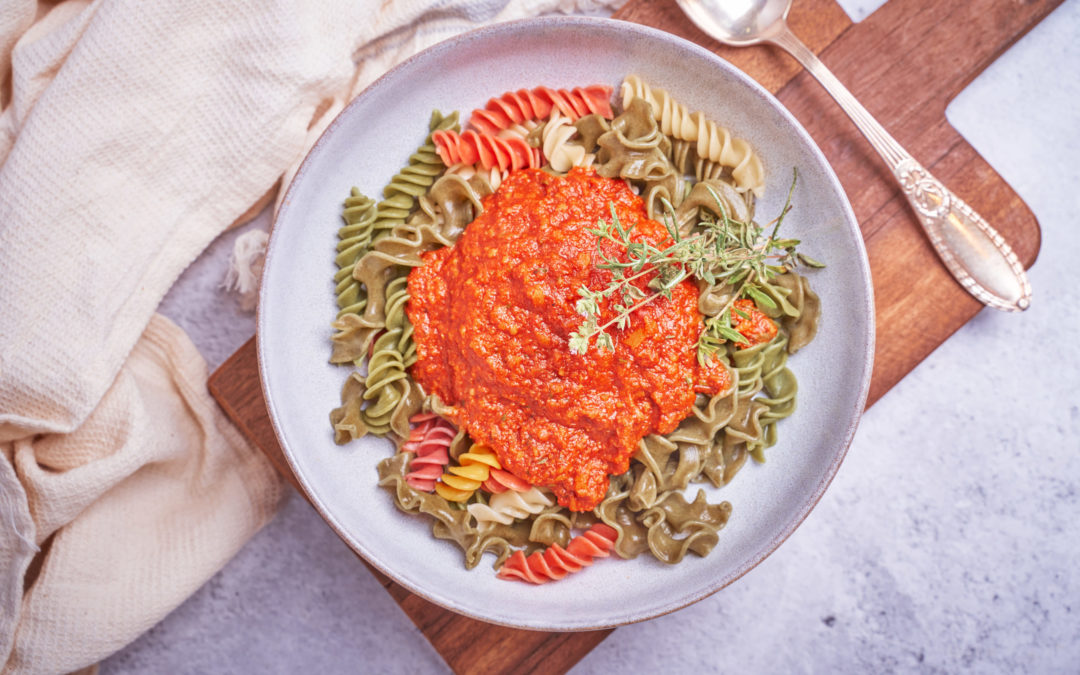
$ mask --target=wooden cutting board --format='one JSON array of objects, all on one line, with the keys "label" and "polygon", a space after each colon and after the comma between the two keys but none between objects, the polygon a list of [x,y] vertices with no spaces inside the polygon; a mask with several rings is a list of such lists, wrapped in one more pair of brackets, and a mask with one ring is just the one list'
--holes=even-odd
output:
[{"label": "wooden cutting board", "polygon": [[[853,24],[834,0],[797,0],[790,17],[791,26],[911,154],[986,218],[1010,243],[1027,268],[1036,260],[1041,236],[1035,217],[1021,199],[945,120],[946,104],[999,55],[1057,6],[1061,0],[974,0],[954,3],[929,0],[892,0],[861,23]],[[703,35],[682,15],[673,0],[631,0],[615,17],[667,30],[709,48],[754,77],[784,103],[808,130],[832,164],[851,201],[867,245],[876,298],[877,338],[875,364],[868,405],[873,403],[982,308],[959,287],[937,259],[885,165],[819,85],[787,55],[770,47],[724,48]],[[464,617],[420,599],[373,569],[375,575],[456,673],[519,672],[563,673],[571,667],[611,632],[547,633],[504,628]],[[247,437],[263,450],[282,474],[297,486],[273,433],[261,393],[254,340],[250,340],[210,377],[210,391]]]}]

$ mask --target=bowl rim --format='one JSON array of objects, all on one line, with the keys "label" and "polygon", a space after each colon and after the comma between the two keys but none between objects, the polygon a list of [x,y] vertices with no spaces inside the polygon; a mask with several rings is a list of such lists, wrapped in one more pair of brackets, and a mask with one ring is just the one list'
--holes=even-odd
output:
[{"label": "bowl rim", "polygon": [[[256,310],[256,350],[260,387],[276,440],[304,496],[344,543],[369,566],[410,592],[440,607],[483,622],[519,629],[558,632],[577,632],[607,629],[644,621],[669,614],[701,601],[737,581],[767,558],[796,531],[817,505],[836,475],[847,453],[866,406],[873,369],[876,339],[876,323],[874,319],[874,291],[864,239],[846,193],[827,158],[805,128],[775,96],[747,74],[720,56],[689,40],[653,27],[616,19],[586,16],[541,16],[494,23],[465,31],[421,50],[380,75],[343,107],[306,152],[273,215]],[[280,216],[292,199],[294,190],[309,168],[311,157],[338,125],[348,111],[389,78],[420,60],[478,38],[534,28],[547,29],[554,27],[609,27],[613,24],[630,33],[671,43],[698,53],[744,85],[756,96],[763,99],[783,117],[824,169],[825,179],[840,197],[843,219],[860,235],[854,238],[866,294],[864,309],[870,318],[865,332],[866,352],[862,360],[864,367],[852,413],[839,448],[799,513],[756,553],[718,584],[706,585],[677,605],[594,625],[555,626],[522,624],[477,614],[454,605],[452,601],[416,587],[391,569],[371,559],[360,542],[353,540],[308,483],[298,466],[279,422],[273,395],[268,387],[267,360],[264,353],[262,308],[268,275],[274,256],[274,237]]]}]

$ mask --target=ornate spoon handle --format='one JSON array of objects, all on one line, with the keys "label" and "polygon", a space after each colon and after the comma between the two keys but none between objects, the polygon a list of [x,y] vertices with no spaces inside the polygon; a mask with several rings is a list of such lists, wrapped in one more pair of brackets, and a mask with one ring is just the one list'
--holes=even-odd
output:
[{"label": "ornate spoon handle", "polygon": [[785,30],[771,37],[770,41],[788,51],[824,86],[887,163],[899,182],[934,248],[950,272],[969,293],[987,306],[1006,311],[1023,311],[1030,305],[1031,288],[1022,265],[1003,237],[969,206],[949,190],[913,158],[872,116],[813,53],[791,31]]}]

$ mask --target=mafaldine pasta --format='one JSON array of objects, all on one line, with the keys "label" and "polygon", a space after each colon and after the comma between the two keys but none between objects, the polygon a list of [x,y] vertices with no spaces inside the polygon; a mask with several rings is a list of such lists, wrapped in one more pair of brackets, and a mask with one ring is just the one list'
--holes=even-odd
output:
[{"label": "mafaldine pasta", "polygon": [[795,175],[783,210],[764,226],[755,221],[755,200],[765,191],[763,163],[750,145],[727,127],[687,108],[662,89],[631,75],[618,88],[594,85],[563,89],[536,86],[495,96],[461,128],[458,114],[432,113],[426,137],[376,201],[355,188],[345,199],[337,248],[331,361],[349,368],[339,406],[329,416],[339,445],[372,433],[393,440],[395,452],[377,463],[377,479],[400,510],[431,520],[433,536],[458,544],[470,569],[490,552],[499,578],[539,584],[563,578],[611,555],[625,560],[646,553],[667,564],[710,554],[733,511],[730,502],[710,503],[699,484],[726,485],[750,457],[759,462],[776,442],[778,422],[795,411],[797,383],[787,358],[814,339],[821,305],[802,269],[821,266],[779,232],[789,210]]}]

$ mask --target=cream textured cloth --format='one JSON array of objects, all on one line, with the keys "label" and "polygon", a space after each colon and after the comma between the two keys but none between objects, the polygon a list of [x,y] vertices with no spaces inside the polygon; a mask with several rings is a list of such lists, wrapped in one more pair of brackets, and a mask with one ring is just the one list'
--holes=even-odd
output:
[{"label": "cream textured cloth", "polygon": [[319,1],[219,0],[69,0],[54,2],[0,0],[0,461],[0,669],[4,673],[64,672],[91,666],[152,626],[209,578],[272,516],[284,488],[267,463],[230,425],[206,392],[206,365],[186,335],[154,310],[180,273],[217,235],[274,197],[322,129],[352,96],[392,64],[430,44],[475,25],[547,12],[592,9],[612,2],[560,0]]}]

